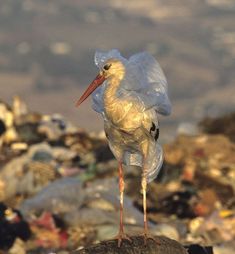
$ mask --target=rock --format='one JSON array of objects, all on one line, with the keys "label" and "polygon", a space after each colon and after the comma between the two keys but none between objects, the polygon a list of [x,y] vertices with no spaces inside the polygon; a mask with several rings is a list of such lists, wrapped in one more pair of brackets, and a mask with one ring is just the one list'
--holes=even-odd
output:
[{"label": "rock", "polygon": [[156,236],[153,238],[157,241],[152,240],[148,240],[146,245],[144,242],[144,238],[141,236],[133,236],[130,241],[124,239],[120,247],[117,246],[117,239],[110,240],[86,247],[80,250],[78,250],[74,253],[80,254],[86,254],[93,253],[100,254],[107,253],[111,254],[120,253],[127,253],[125,254],[131,253],[135,254],[139,253],[154,254],[185,254],[189,252],[185,249],[182,245],[175,241],[166,237],[162,236]]}]

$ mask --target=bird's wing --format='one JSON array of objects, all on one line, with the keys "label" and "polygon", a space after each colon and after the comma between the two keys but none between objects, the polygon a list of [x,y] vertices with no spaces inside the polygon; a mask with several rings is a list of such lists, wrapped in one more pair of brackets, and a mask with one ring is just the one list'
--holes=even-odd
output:
[{"label": "bird's wing", "polygon": [[165,115],[169,115],[171,111],[171,104],[168,97],[167,90],[167,82],[164,74],[159,64],[153,56],[146,52],[141,52],[130,57],[130,58],[125,64],[126,70],[126,74],[124,79],[120,87],[120,96],[129,96],[138,99],[138,100],[142,106],[142,111],[149,110],[147,109],[153,108],[159,113]]},{"label": "bird's wing", "polygon": [[[114,49],[107,52],[99,51],[95,52],[95,64],[101,69],[105,63],[109,59],[114,58],[120,60],[124,64],[126,69],[126,73],[125,77],[122,81],[118,92],[118,96],[132,100],[137,100],[140,106],[140,110],[143,111],[153,108],[159,113],[165,115],[169,115],[171,111],[171,105],[167,93],[167,82],[164,74],[159,64],[155,59],[155,58],[146,52],[142,52],[131,56],[129,60],[121,56],[120,51]],[[106,81],[104,84],[96,90],[93,94],[93,109],[100,113],[104,112],[103,98],[103,94],[105,89]]]}]

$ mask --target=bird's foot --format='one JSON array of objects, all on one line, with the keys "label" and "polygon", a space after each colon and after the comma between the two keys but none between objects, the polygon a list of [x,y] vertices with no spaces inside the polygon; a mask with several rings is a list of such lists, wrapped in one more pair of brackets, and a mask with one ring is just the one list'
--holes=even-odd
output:
[{"label": "bird's foot", "polygon": [[130,241],[128,242],[132,242],[131,238],[126,234],[122,231],[119,231],[119,232],[116,237],[113,238],[118,240],[118,247],[122,246],[121,245],[122,240],[124,239]]},{"label": "bird's foot", "polygon": [[150,239],[154,241],[157,245],[158,245],[162,244],[157,240],[156,239],[152,234],[147,231],[144,231],[144,233],[140,235],[143,236],[144,240],[144,244],[147,245],[147,240]]}]

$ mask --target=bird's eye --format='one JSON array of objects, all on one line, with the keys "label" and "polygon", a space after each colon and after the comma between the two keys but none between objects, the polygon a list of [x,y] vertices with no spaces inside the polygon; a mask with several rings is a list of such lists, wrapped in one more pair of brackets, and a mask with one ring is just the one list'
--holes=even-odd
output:
[{"label": "bird's eye", "polygon": [[111,66],[111,64],[107,64],[105,65],[104,65],[103,69],[106,70],[108,70]]}]

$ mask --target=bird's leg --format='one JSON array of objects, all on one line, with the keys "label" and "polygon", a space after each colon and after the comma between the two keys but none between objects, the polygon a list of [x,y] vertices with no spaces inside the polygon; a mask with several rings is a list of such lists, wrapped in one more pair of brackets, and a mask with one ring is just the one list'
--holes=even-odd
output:
[{"label": "bird's leg", "polygon": [[124,188],[125,182],[124,184],[123,169],[122,164],[123,163],[119,162],[119,182],[120,200],[120,217],[119,232],[115,238],[118,239],[118,248],[119,246],[120,248],[122,239],[126,239],[130,241],[132,240],[124,233],[123,220],[123,202]]},{"label": "bird's leg", "polygon": [[143,237],[144,235],[144,240],[145,246],[147,243],[147,239],[151,239],[158,243],[156,239],[151,234],[149,231],[148,225],[147,214],[146,194],[147,188],[147,176],[149,159],[148,157],[149,153],[149,149],[151,144],[146,140],[145,141],[141,143],[141,148],[143,156],[143,169],[141,185],[142,186],[143,202],[144,221],[144,230]]},{"label": "bird's leg", "polygon": [[122,165],[123,164],[119,163],[119,183],[120,199],[120,218],[119,233],[123,233],[124,232],[123,221],[123,200],[125,184],[124,182],[123,171]]},{"label": "bird's leg", "polygon": [[147,163],[147,158],[149,150],[149,143],[145,141],[141,143],[141,147],[143,155],[143,169],[141,185],[142,186],[143,202],[144,221],[144,233],[145,243],[146,245],[146,240],[148,235],[149,235],[148,229],[147,214],[146,196],[147,186],[147,170],[146,165],[147,167],[146,161]]},{"label": "bird's leg", "polygon": [[144,220],[144,230],[143,237],[144,235],[144,240],[145,246],[147,243],[147,239],[151,239],[155,241],[158,245],[160,243],[154,238],[149,231],[148,225],[147,214],[147,209],[146,198],[147,182],[146,175],[144,171],[142,178],[142,182],[141,183],[142,187],[143,199],[143,204]]},{"label": "bird's leg", "polygon": [[147,182],[146,178],[147,177],[143,176],[141,186],[142,184],[143,199],[143,203],[144,219],[144,234],[147,235],[148,233],[148,229],[147,214],[146,196]]},{"label": "bird's leg", "polygon": [[142,183],[141,181],[142,188],[143,200],[143,204],[144,220],[144,231],[143,236],[144,234],[144,240],[146,246],[147,240],[148,239],[150,235],[148,227],[147,215],[147,211],[146,196],[147,185],[147,181],[146,176],[144,171],[142,178]]}]

